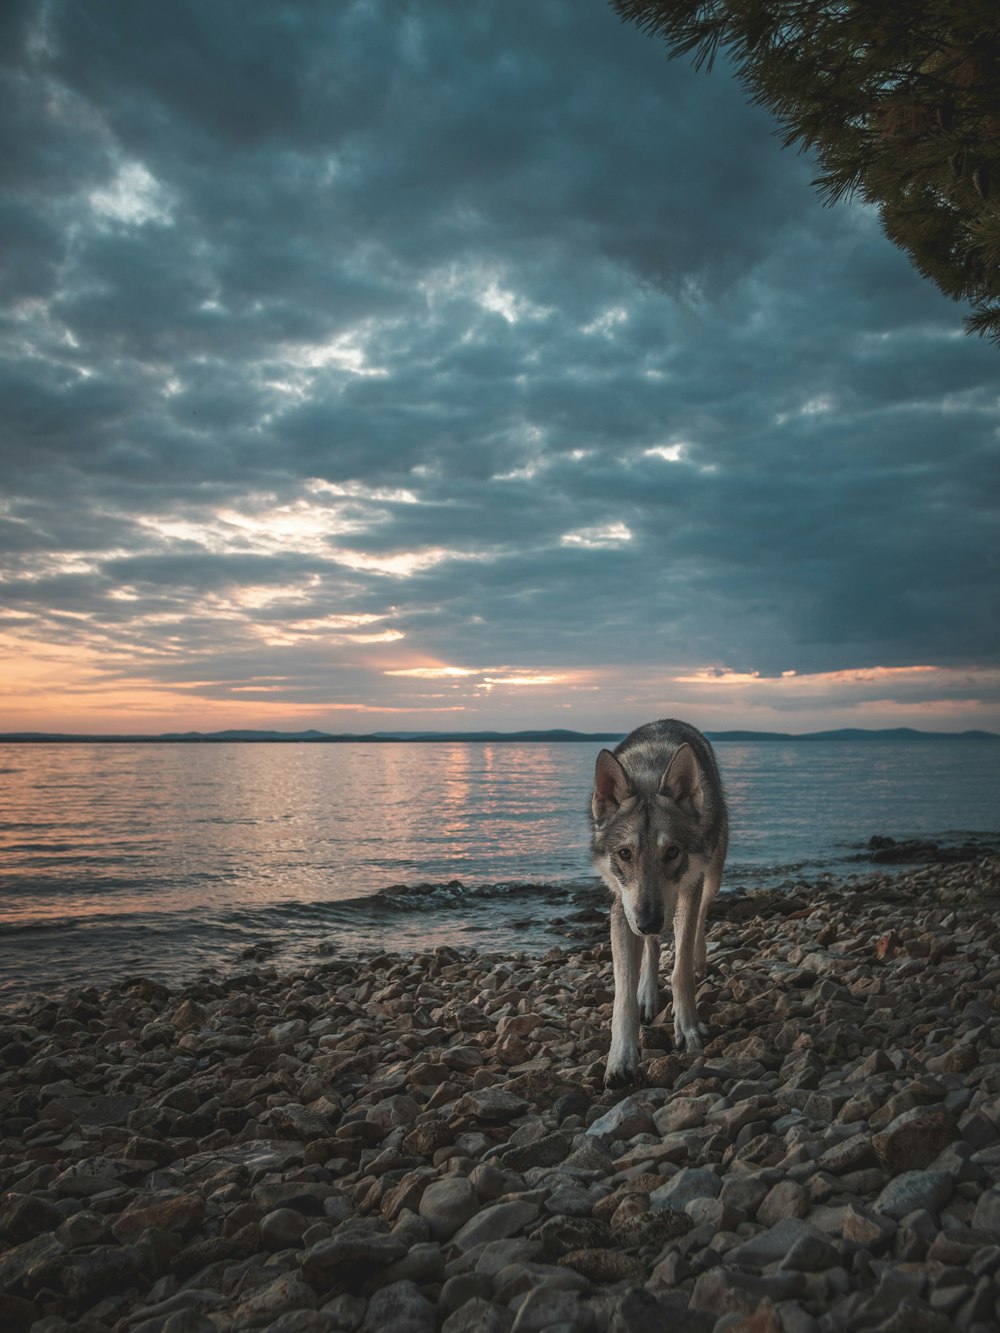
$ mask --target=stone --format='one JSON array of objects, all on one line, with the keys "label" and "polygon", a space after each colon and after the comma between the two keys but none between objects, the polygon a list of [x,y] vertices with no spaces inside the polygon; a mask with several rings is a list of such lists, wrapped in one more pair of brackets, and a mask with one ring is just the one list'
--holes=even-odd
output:
[{"label": "stone", "polygon": [[643,1133],[654,1134],[658,1131],[652,1115],[653,1108],[648,1096],[638,1093],[629,1096],[617,1103],[590,1125],[585,1133],[591,1138],[627,1140]]},{"label": "stone", "polygon": [[265,1215],[260,1222],[260,1235],[262,1244],[269,1250],[278,1250],[296,1247],[301,1243],[303,1235],[310,1224],[309,1219],[299,1211],[288,1208],[279,1208]]},{"label": "stone", "polygon": [[753,1268],[759,1268],[784,1260],[798,1242],[805,1240],[813,1243],[815,1247],[822,1246],[821,1254],[832,1252],[835,1260],[837,1254],[826,1235],[808,1221],[798,1218],[787,1218],[760,1233],[741,1242],[726,1252],[726,1263]]},{"label": "stone", "polygon": [[646,1275],[645,1266],[636,1258],[617,1249],[603,1248],[587,1248],[565,1252],[560,1260],[562,1264],[575,1270],[593,1282],[616,1282],[626,1279],[643,1279]]},{"label": "stone", "polygon": [[520,1304],[512,1326],[511,1333],[540,1333],[560,1326],[586,1333],[594,1327],[593,1314],[573,1292],[541,1285],[528,1292]]},{"label": "stone", "polygon": [[954,1183],[952,1176],[946,1172],[924,1171],[905,1171],[889,1182],[874,1201],[872,1210],[898,1221],[911,1212],[923,1208],[934,1214],[948,1202],[953,1193]]},{"label": "stone", "polygon": [[114,1237],[123,1244],[133,1242],[147,1229],[153,1227],[176,1232],[184,1237],[199,1228],[206,1211],[204,1199],[198,1193],[183,1193],[151,1204],[135,1206],[123,1211],[110,1228]]},{"label": "stone", "polygon": [[426,1298],[413,1281],[401,1281],[384,1286],[374,1293],[370,1299],[361,1327],[376,1333],[394,1328],[407,1329],[409,1333],[416,1333],[423,1328],[429,1333],[433,1333],[437,1326],[435,1306]]},{"label": "stone", "polygon": [[951,1112],[941,1106],[917,1106],[898,1115],[879,1133],[873,1136],[872,1145],[880,1163],[886,1171],[895,1176],[906,1171],[920,1170],[928,1166],[947,1145],[959,1137],[958,1127]]},{"label": "stone", "polygon": [[407,1243],[395,1235],[382,1232],[371,1226],[363,1226],[363,1220],[353,1224],[345,1223],[327,1240],[316,1243],[302,1253],[302,1266],[304,1271],[322,1281],[336,1277],[349,1281],[356,1275],[364,1275],[365,1270],[383,1267],[401,1258],[408,1248]]},{"label": "stone", "polygon": [[506,1168],[516,1172],[523,1172],[535,1167],[553,1166],[563,1161],[569,1152],[571,1145],[571,1136],[564,1132],[556,1132],[544,1136],[532,1143],[515,1146],[504,1151],[500,1158]]},{"label": "stone", "polygon": [[447,1317],[441,1325],[440,1333],[510,1333],[512,1318],[509,1311],[482,1297],[473,1297],[459,1307]]},{"label": "stone", "polygon": [[10,1198],[0,1210],[0,1235],[8,1242],[16,1245],[44,1232],[54,1232],[64,1221],[64,1214],[49,1200],[31,1195],[18,1195]]},{"label": "stone", "polygon": [[752,1315],[765,1297],[774,1301],[789,1300],[801,1296],[806,1290],[805,1278],[800,1273],[783,1273],[764,1277],[716,1266],[701,1274],[696,1281],[689,1302],[692,1311],[702,1311],[718,1317],[729,1314]]},{"label": "stone", "polygon": [[518,1201],[494,1203],[475,1214],[451,1237],[452,1244],[462,1251],[468,1250],[479,1244],[507,1238],[525,1230],[539,1215],[539,1206],[533,1203]]},{"label": "stone", "polygon": [[850,1202],[845,1209],[842,1227],[843,1238],[876,1253],[885,1248],[891,1241],[897,1229],[896,1221],[874,1211],[858,1202]]},{"label": "stone", "polygon": [[466,1115],[488,1122],[505,1122],[515,1119],[527,1110],[528,1104],[523,1098],[505,1091],[500,1087],[485,1087],[465,1094],[456,1105],[456,1112],[461,1115]]},{"label": "stone", "polygon": [[687,1167],[681,1169],[663,1185],[656,1188],[649,1195],[651,1207],[655,1210],[666,1209],[681,1211],[691,1199],[703,1197],[716,1197],[720,1193],[721,1185],[720,1177],[713,1171],[707,1168]]},{"label": "stone", "polygon": [[237,1306],[233,1317],[237,1328],[262,1321],[265,1316],[277,1316],[288,1310],[301,1309],[315,1309],[317,1302],[316,1294],[310,1285],[289,1274],[284,1274],[265,1286],[254,1291]]},{"label": "stone", "polygon": [[870,1134],[860,1132],[840,1141],[824,1151],[816,1161],[817,1169],[830,1172],[838,1176],[875,1166],[879,1160]]},{"label": "stone", "polygon": [[972,1223],[976,1228],[1000,1235],[1000,1188],[994,1187],[984,1191],[978,1200],[973,1216]]},{"label": "stone", "polygon": [[418,1213],[428,1224],[432,1238],[439,1241],[448,1240],[479,1211],[480,1205],[474,1187],[467,1177],[455,1175],[436,1180],[424,1189],[420,1198]]},{"label": "stone", "polygon": [[803,1185],[794,1180],[787,1179],[776,1183],[761,1202],[757,1211],[757,1220],[765,1226],[771,1226],[787,1218],[801,1218],[806,1216],[810,1207],[809,1195]]},{"label": "stone", "polygon": [[[345,1325],[333,1314],[311,1309],[296,1309],[283,1314],[265,1326],[263,1333],[341,1333]],[[209,1320],[210,1328],[204,1333],[217,1333],[218,1326]]]}]

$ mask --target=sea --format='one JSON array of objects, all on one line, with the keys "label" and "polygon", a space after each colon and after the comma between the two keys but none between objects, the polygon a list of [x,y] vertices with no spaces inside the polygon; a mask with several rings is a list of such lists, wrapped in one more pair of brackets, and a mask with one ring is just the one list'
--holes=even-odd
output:
[{"label": "sea", "polygon": [[[589,861],[589,798],[598,742],[443,741],[383,743],[0,743],[0,1008],[143,974],[174,985],[266,965],[289,971],[360,951],[419,951],[445,944],[508,951],[540,951],[578,939],[609,900]],[[731,839],[723,892],[842,881],[874,874],[866,844],[875,836],[1000,847],[1000,743],[986,739],[719,741],[715,746],[730,809]]]}]

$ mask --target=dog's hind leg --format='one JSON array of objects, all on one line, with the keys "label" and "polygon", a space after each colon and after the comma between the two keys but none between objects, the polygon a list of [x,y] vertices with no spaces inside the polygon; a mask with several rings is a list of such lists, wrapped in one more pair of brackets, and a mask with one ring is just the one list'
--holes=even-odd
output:
[{"label": "dog's hind leg", "polygon": [[638,1048],[639,1008],[637,990],[642,940],[634,934],[629,926],[620,901],[616,899],[611,912],[611,939],[615,988],[611,1029],[611,1041],[605,1074],[605,1085],[610,1088],[621,1087],[635,1080],[638,1068]]},{"label": "dog's hind leg", "polygon": [[695,955],[703,894],[703,886],[699,883],[679,893],[674,916],[675,961],[671,980],[675,1042],[678,1050],[701,1050],[708,1029],[699,1022],[695,994]]},{"label": "dog's hind leg", "polygon": [[639,1018],[641,1023],[651,1023],[661,1009],[659,994],[658,979],[660,952],[660,940],[658,936],[651,935],[644,938],[642,958],[638,989]]}]

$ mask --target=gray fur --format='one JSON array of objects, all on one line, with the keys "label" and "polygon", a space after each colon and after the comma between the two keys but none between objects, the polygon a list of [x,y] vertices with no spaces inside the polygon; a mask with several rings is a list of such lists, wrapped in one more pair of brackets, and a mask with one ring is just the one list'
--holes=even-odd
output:
[{"label": "gray fur", "polygon": [[615,983],[611,1044],[604,1080],[609,1087],[623,1086],[637,1074],[639,1021],[650,1022],[660,1009],[658,986],[659,934],[671,920],[675,943],[672,988],[675,1040],[679,1049],[699,1049],[707,1030],[698,1018],[694,988],[706,970],[705,923],[709,904],[718,891],[727,849],[728,823],[722,785],[712,748],[706,738],[688,723],[667,719],[637,727],[613,752],[603,749],[595,762],[592,859],[614,897],[611,916],[611,936]]}]

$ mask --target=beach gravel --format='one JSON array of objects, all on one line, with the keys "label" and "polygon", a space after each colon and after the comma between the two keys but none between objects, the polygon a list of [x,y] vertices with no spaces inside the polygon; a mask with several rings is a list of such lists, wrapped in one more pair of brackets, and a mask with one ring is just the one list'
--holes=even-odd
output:
[{"label": "beach gravel", "polygon": [[701,1052],[674,1051],[669,1010],[643,1030],[637,1086],[609,1093],[603,1086],[613,988],[606,921],[589,925],[574,945],[535,956],[452,949],[336,957],[290,977],[268,965],[175,987],[145,976],[38,1002],[0,1014],[0,1326],[12,1333],[321,1333],[514,1331],[822,1333],[896,1329],[984,1333],[1000,1323],[1000,859],[927,865],[912,873],[722,896],[709,921],[709,973],[699,997],[711,1034]]}]

